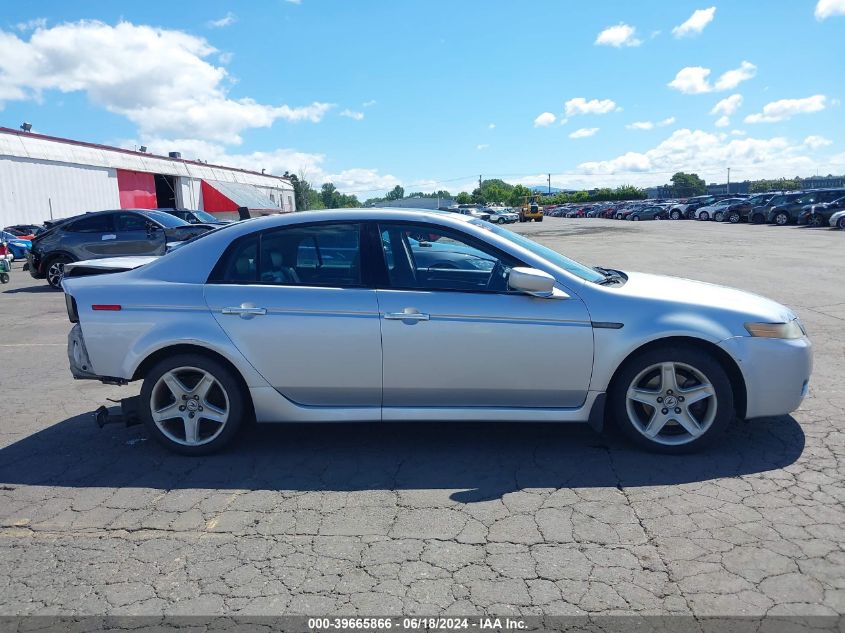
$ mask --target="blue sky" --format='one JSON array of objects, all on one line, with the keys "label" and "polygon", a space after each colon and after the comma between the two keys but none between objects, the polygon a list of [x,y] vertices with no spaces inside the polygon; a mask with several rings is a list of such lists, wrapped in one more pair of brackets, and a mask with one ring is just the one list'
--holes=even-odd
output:
[{"label": "blue sky", "polygon": [[528,184],[543,184],[547,172],[557,187],[663,183],[678,169],[698,171],[707,181],[723,181],[729,166],[733,180],[845,172],[845,126],[842,109],[845,48],[845,0],[796,0],[709,2],[453,1],[287,0],[241,3],[207,0],[174,3],[36,2],[6,4],[0,26],[0,125],[16,127],[26,119],[41,133],[133,147],[144,143],[157,153],[180,149],[184,156],[278,173],[303,170],[317,186],[326,179],[363,199],[398,184],[410,190],[468,189],[480,174]]}]

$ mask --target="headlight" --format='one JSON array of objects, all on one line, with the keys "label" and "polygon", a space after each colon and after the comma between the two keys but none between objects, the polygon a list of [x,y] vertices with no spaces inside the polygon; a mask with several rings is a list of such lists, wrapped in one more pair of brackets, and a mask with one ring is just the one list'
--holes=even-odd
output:
[{"label": "headlight", "polygon": [[796,339],[805,336],[806,332],[798,319],[795,319],[787,323],[745,323],[745,327],[749,334],[753,337],[776,338],[781,339]]}]

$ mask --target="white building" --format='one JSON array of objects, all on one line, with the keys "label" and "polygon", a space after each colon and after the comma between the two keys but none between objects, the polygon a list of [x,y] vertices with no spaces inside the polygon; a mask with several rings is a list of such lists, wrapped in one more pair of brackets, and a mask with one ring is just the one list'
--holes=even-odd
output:
[{"label": "white building", "polygon": [[0,228],[13,224],[40,223],[46,220],[66,217],[89,211],[128,208],[176,208],[199,209],[220,215],[221,219],[236,219],[238,207],[247,207],[252,215],[293,212],[295,208],[294,190],[289,180],[281,177],[183,159],[176,153],[166,157],[141,152],[47,136],[0,127]]}]

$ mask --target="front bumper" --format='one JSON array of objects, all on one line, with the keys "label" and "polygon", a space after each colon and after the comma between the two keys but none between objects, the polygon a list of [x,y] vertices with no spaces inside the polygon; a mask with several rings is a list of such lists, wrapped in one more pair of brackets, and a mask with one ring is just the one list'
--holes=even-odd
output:
[{"label": "front bumper", "polygon": [[789,414],[797,409],[807,394],[813,361],[812,344],[807,337],[796,339],[779,339],[745,336],[723,340],[719,345],[736,360],[744,378],[747,392],[747,403],[744,417],[748,419]]}]

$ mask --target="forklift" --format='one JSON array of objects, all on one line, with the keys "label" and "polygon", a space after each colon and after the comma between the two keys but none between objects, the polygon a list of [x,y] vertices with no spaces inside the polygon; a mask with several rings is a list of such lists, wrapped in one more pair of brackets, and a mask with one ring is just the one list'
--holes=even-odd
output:
[{"label": "forklift", "polygon": [[522,204],[519,210],[519,222],[527,222],[533,220],[537,222],[542,222],[544,214],[543,212],[543,208],[538,201],[539,195],[533,193],[532,195],[524,196]]}]

